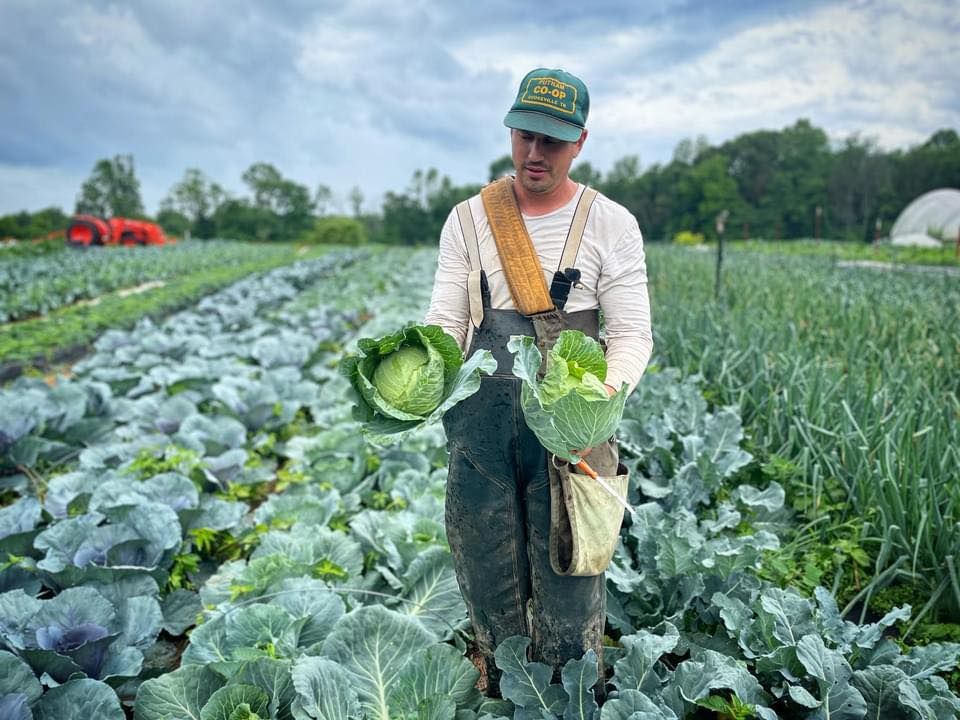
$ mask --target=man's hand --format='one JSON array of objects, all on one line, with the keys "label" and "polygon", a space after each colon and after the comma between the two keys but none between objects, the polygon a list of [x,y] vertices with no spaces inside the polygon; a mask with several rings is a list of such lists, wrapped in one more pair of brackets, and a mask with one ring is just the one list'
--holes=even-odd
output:
[{"label": "man's hand", "polygon": [[[586,448],[582,450],[571,450],[570,452],[579,456],[584,460],[590,453],[593,448]],[[616,389],[611,386],[607,384],[604,384],[609,396],[613,396],[616,392]]]}]

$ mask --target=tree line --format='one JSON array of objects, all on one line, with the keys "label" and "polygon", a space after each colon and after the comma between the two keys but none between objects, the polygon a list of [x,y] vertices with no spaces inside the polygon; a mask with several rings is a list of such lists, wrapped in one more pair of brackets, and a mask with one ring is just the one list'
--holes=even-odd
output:
[{"label": "tree line", "polygon": [[[669,162],[642,168],[638,155],[623,157],[605,174],[584,161],[574,167],[571,176],[594,187],[634,212],[647,240],[670,239],[683,230],[714,237],[716,216],[726,212],[727,236],[775,239],[814,237],[870,241],[878,233],[886,233],[901,210],[921,193],[940,187],[960,187],[960,138],[954,129],[940,129],[925,142],[905,150],[882,151],[873,140],[855,135],[833,146],[825,132],[803,119],[784,129],[749,132],[714,147],[702,137],[680,141]],[[348,194],[350,212],[331,213],[333,191],[324,184],[312,188],[285,177],[270,163],[257,162],[241,175],[249,194],[236,198],[199,169],[190,167],[162,200],[156,219],[170,234],[268,241],[310,240],[414,244],[435,242],[452,205],[479,191],[482,183],[457,185],[434,169],[416,170],[406,190],[386,192],[378,212],[363,212],[363,194],[355,187]],[[80,189],[74,213],[146,218],[132,155],[99,160]],[[69,218],[56,207],[34,213],[24,212],[0,217],[0,237],[38,237],[64,228]],[[509,154],[490,163],[487,182],[513,170]]]},{"label": "tree line", "polygon": [[636,156],[619,160],[605,177],[586,172],[589,168],[577,168],[604,193],[624,204],[635,214],[646,235],[653,239],[670,238],[684,229],[714,236],[716,216],[727,211],[727,236],[780,239],[812,237],[872,241],[878,231],[886,235],[901,211],[923,192],[943,187],[960,187],[960,139],[953,129],[938,130],[925,142],[908,150],[882,151],[873,140],[854,135],[833,148],[825,132],[802,119],[784,130],[749,132],[718,146],[709,146],[703,138],[680,142],[668,164],[652,166],[642,173]]}]

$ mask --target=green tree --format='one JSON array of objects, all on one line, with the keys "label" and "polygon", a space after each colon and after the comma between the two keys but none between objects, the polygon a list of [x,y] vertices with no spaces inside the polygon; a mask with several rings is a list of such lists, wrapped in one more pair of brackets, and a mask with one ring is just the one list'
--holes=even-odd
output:
[{"label": "green tree", "polygon": [[382,208],[383,224],[376,238],[383,242],[401,244],[435,243],[450,212],[457,203],[480,191],[480,185],[455,186],[447,176],[440,176],[436,169],[416,170],[406,193],[386,193]]},{"label": "green tree", "polygon": [[672,161],[681,163],[687,165],[692,165],[711,147],[705,135],[700,135],[695,138],[688,138],[680,140],[674,149]]},{"label": "green tree", "polygon": [[269,210],[252,205],[248,199],[229,199],[222,203],[216,211],[214,218],[220,237],[243,240],[264,241],[276,240],[279,236],[279,225],[277,215]]},{"label": "green tree", "polygon": [[177,210],[167,207],[161,207],[156,219],[158,224],[169,234],[175,236],[184,236],[187,232],[191,230],[192,223],[188,217]]},{"label": "green tree", "polygon": [[458,203],[480,192],[482,186],[478,184],[470,184],[462,186],[454,185],[448,176],[443,176],[426,197],[425,202],[427,213],[427,228],[429,241],[435,243],[438,239],[443,226],[449,214]]},{"label": "green tree", "polygon": [[615,162],[613,167],[606,177],[606,187],[618,186],[625,188],[634,183],[640,178],[640,159],[638,155],[628,155]]},{"label": "green tree", "polygon": [[28,211],[24,210],[17,213],[6,215],[0,218],[0,239],[7,238],[27,239],[31,238],[32,226],[32,216]]},{"label": "green tree", "polygon": [[960,138],[954,129],[941,129],[932,134],[927,141],[904,152],[894,152],[890,156],[893,192],[891,198],[885,200],[880,207],[884,217],[895,218],[903,208],[919,196],[933,189],[949,187],[956,188],[960,187]]},{"label": "green tree", "polygon": [[357,245],[367,242],[368,234],[365,225],[358,218],[333,215],[318,218],[312,230],[303,238],[306,242],[318,244],[334,244]]},{"label": "green tree", "polygon": [[259,239],[278,240],[293,240],[312,228],[314,220],[313,213],[315,205],[308,188],[291,180],[285,179],[273,165],[261,162],[251,165],[241,176],[253,193],[252,207],[258,212],[246,216],[257,218],[258,235],[263,235],[265,229],[262,224],[268,217],[273,216],[273,227],[266,232],[266,236]]},{"label": "green tree", "polygon": [[349,195],[349,200],[353,215],[355,218],[359,218],[361,214],[364,198],[363,194],[358,186],[355,186],[351,188]]},{"label": "green tree", "polygon": [[725,211],[728,213],[728,221],[731,225],[743,222],[743,203],[738,191],[736,182],[728,172],[729,159],[719,151],[701,155],[701,160],[697,162],[690,174],[691,179],[697,184],[699,196],[696,208],[696,228],[705,235],[716,237],[716,217]]},{"label": "green tree", "polygon": [[411,245],[422,243],[427,241],[429,237],[426,229],[427,219],[427,213],[417,198],[403,193],[388,192],[385,194],[382,209],[383,223],[381,236],[379,240],[390,244]]},{"label": "green tree", "polygon": [[739,194],[744,204],[738,223],[749,226],[750,234],[774,238],[781,214],[776,205],[778,200],[771,195],[772,182],[778,166],[780,132],[763,130],[744,134],[722,145],[720,149],[729,159],[729,174],[737,184]]},{"label": "green tree", "polygon": [[316,214],[321,217],[327,214],[327,211],[333,200],[333,194],[330,187],[322,183],[317,186],[314,196],[314,206]]},{"label": "green tree", "polygon": [[649,213],[645,212],[647,203],[645,188],[641,187],[640,160],[638,155],[630,155],[617,160],[607,176],[594,187],[625,206],[637,217],[639,222],[646,228],[650,222]]},{"label": "green tree", "polygon": [[828,181],[829,210],[832,221],[829,234],[849,240],[871,240],[873,236],[873,226],[878,216],[880,203],[884,197],[892,194],[889,159],[876,147],[876,142],[853,135],[845,140],[832,159],[832,166]]},{"label": "green tree", "polygon": [[679,191],[682,186],[682,180],[689,171],[689,167],[679,162],[672,162],[662,167],[655,166],[641,178],[641,186],[649,185],[648,195],[651,219],[650,228],[654,236],[665,240],[670,239],[679,231],[690,228],[683,216],[689,199],[683,197]]},{"label": "green tree", "polygon": [[181,224],[179,217],[186,217],[192,236],[207,238],[217,236],[217,229],[213,219],[217,209],[227,199],[227,194],[219,184],[211,180],[198,168],[190,168],[185,171],[183,179],[172,187],[169,193],[160,203],[161,214],[167,222],[171,222],[175,225]]},{"label": "green tree", "polygon": [[599,188],[602,183],[602,174],[597,170],[586,160],[577,164],[570,172],[570,177],[576,181],[595,188]]},{"label": "green tree", "polygon": [[503,176],[513,174],[515,169],[511,154],[506,154],[491,163],[489,167],[488,180],[491,182]]},{"label": "green tree", "polygon": [[83,184],[77,199],[75,212],[79,214],[89,214],[101,217],[144,217],[145,213],[140,193],[140,184],[135,175],[133,155],[117,155],[112,159],[101,159],[95,165],[90,176]]},{"label": "green tree", "polygon": [[278,170],[271,163],[257,162],[244,171],[241,177],[253,193],[252,206],[273,211],[279,213],[281,208],[284,179]]},{"label": "green tree", "polygon": [[64,231],[70,219],[59,207],[49,207],[33,213],[25,210],[17,213],[0,216],[0,238],[34,239],[47,237],[52,234]]},{"label": "green tree", "polygon": [[783,236],[789,238],[813,237],[815,229],[815,208],[827,206],[827,180],[830,168],[831,152],[827,135],[823,130],[812,126],[809,120],[801,119],[780,133],[777,168],[771,181],[770,196],[782,224]]}]

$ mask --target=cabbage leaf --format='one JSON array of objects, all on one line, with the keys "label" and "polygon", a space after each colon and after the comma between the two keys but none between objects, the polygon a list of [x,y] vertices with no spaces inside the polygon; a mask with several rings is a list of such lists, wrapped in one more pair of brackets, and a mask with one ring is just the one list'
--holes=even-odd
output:
[{"label": "cabbage leaf", "polygon": [[376,339],[364,338],[357,341],[357,354],[345,356],[340,365],[340,372],[349,379],[354,392],[354,418],[362,423],[364,431],[372,441],[381,442],[398,440],[410,431],[437,420],[458,402],[475,393],[480,384],[480,372],[491,374],[496,368],[496,361],[488,350],[478,350],[465,362],[456,340],[437,325],[408,325],[398,331]]},{"label": "cabbage leaf", "polygon": [[531,336],[513,336],[506,347],[514,354],[513,374],[523,381],[521,392],[521,407],[527,424],[545,448],[560,458],[576,465],[581,459],[573,450],[591,448],[607,440],[614,435],[622,417],[628,390],[624,386],[611,396],[605,388],[606,364],[600,344],[579,331],[564,330],[547,357],[546,371],[542,381],[538,377],[542,356]]}]

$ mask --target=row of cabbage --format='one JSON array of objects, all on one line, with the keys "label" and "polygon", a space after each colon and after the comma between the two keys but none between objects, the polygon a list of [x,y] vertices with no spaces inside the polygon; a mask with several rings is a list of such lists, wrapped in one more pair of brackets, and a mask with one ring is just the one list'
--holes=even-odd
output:
[{"label": "row of cabbage", "polygon": [[755,574],[788,518],[781,488],[731,484],[753,459],[743,449],[739,415],[732,409],[708,410],[698,378],[652,371],[627,405],[620,442],[634,479],[630,494],[638,515],[626,522],[608,579],[608,620],[617,644],[604,650],[612,691],[600,708],[591,688],[597,676],[593,657],[571,661],[555,686],[546,667],[526,660],[524,637],[503,643],[496,659],[504,671],[504,701],[485,700],[473,689],[479,674],[465,655],[469,629],[446,547],[443,519],[445,449],[442,431],[434,426],[391,448],[372,448],[351,419],[348,385],[333,369],[353,338],[378,336],[422,315],[435,255],[392,251],[367,256],[341,253],[244,281],[161,324],[105,334],[91,357],[77,367],[78,379],[52,388],[22,380],[4,392],[0,439],[7,494],[20,498],[0,512],[0,550],[8,559],[0,577],[0,705],[20,717],[123,717],[121,703],[134,699],[137,718],[482,718],[515,717],[684,718],[704,707],[733,712],[739,702],[759,717],[955,717],[960,705],[939,674],[955,666],[960,648],[941,644],[904,652],[885,635],[911,611],[901,607],[872,626],[844,622],[826,590],[810,598],[760,582]]},{"label": "row of cabbage", "polygon": [[[248,503],[216,496],[231,486],[256,486],[271,477],[273,468],[267,459],[258,467],[249,467],[248,434],[267,441],[271,429],[289,422],[319,391],[299,370],[307,358],[299,350],[341,336],[346,318],[318,309],[299,318],[298,341],[289,342],[290,330],[265,315],[358,258],[343,253],[243,281],[156,327],[145,321],[131,333],[109,333],[99,340],[97,352],[76,368],[80,379],[50,388],[40,381],[20,379],[0,395],[0,435],[5,493],[23,498],[2,510],[2,587],[4,645],[32,658],[31,666],[47,684],[61,684],[77,673],[102,681],[137,676],[162,627],[176,636],[193,623],[201,605],[187,592],[164,593],[185,539],[191,544],[193,531],[222,532],[234,529],[249,512]],[[168,445],[192,456],[198,477],[175,472],[161,473],[138,483],[137,462],[164,453]],[[217,402],[219,411],[201,412],[203,402]],[[29,626],[34,621],[50,631]]]},{"label": "row of cabbage", "polygon": [[273,256],[289,254],[289,247],[274,247],[216,240],[150,247],[121,247],[78,249],[66,247],[54,253],[32,257],[7,258],[0,261],[0,324],[47,313],[57,308],[97,297],[116,290],[136,287],[148,282],[161,282],[203,270],[249,263]]}]

